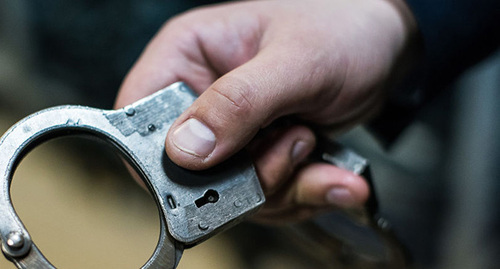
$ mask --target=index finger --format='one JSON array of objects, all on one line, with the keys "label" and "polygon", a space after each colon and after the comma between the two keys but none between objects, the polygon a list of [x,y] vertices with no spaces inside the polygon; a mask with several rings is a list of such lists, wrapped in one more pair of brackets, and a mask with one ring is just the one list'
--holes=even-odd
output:
[{"label": "index finger", "polygon": [[177,81],[183,81],[199,93],[206,88],[216,79],[216,75],[206,62],[197,42],[195,34],[172,21],[165,24],[157,34],[150,42],[130,71],[125,78],[120,88],[115,104],[115,108],[122,107],[151,94]]}]

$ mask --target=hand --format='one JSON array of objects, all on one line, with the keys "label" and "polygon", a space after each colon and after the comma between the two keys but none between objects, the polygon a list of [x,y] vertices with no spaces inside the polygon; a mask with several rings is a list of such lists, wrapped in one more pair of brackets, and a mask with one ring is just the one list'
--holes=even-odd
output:
[{"label": "hand", "polygon": [[369,195],[368,185],[361,177],[331,165],[304,162],[315,146],[314,132],[304,125],[295,125],[278,128],[255,137],[259,131],[278,119],[287,116],[293,116],[305,122],[338,130],[358,124],[372,117],[383,105],[387,85],[396,78],[395,71],[407,67],[403,60],[411,53],[411,42],[416,29],[413,17],[401,0],[290,0],[286,1],[262,1],[240,2],[196,9],[168,21],[150,43],[124,81],[116,102],[116,107],[121,107],[150,94],[176,81],[184,81],[201,95],[189,109],[179,117],[170,130],[166,140],[166,152],[174,162],[188,169],[201,170],[216,165],[247,145],[254,157],[257,170],[268,201],[257,217],[263,221],[279,222],[304,219],[320,211],[338,207],[345,208],[361,206]]}]

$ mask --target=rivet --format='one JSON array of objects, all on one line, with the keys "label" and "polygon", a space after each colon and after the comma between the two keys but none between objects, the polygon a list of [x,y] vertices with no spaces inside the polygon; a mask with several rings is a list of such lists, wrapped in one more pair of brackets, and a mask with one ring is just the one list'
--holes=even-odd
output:
[{"label": "rivet", "polygon": [[147,127],[150,132],[152,132],[156,130],[156,126],[153,124],[149,124],[148,127]]},{"label": "rivet", "polygon": [[22,234],[18,232],[11,232],[8,236],[7,241],[7,245],[12,248],[17,248],[15,249],[21,248],[24,244],[24,238]]},{"label": "rivet", "polygon": [[198,228],[201,230],[207,230],[209,228],[208,224],[205,223],[205,222],[201,222],[198,224]]},{"label": "rivet", "polygon": [[131,116],[135,115],[136,111],[133,107],[128,107],[125,109],[125,113],[127,116]]}]

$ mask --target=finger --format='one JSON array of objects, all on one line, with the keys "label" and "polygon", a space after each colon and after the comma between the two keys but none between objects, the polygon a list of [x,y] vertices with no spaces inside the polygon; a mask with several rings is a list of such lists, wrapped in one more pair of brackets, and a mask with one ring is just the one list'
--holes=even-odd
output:
[{"label": "finger", "polygon": [[359,208],[365,204],[369,195],[369,187],[366,181],[361,177],[349,171],[344,170],[329,164],[319,163],[314,163],[306,166],[301,169],[290,182],[292,183],[275,195],[268,197],[264,208],[262,208],[254,218],[255,221],[270,224],[279,224],[294,221],[300,221],[329,210]]},{"label": "finger", "polygon": [[164,25],[148,45],[123,82],[116,103],[116,107],[121,107],[148,95],[177,81],[183,81],[199,94],[209,87],[214,81],[222,75],[246,62],[255,55],[259,46],[260,27],[261,19],[248,12],[248,4],[244,3],[215,6],[210,6],[189,11],[170,20]]},{"label": "finger", "polygon": [[[203,93],[186,112],[181,115],[172,126],[167,136],[166,143],[167,153],[172,160],[179,165],[189,169],[204,169],[212,166],[222,161],[241,149],[250,141],[259,130],[280,116],[296,113],[309,109],[312,104],[311,97],[317,98],[315,91],[316,87],[311,87],[311,82],[303,78],[303,69],[294,62],[290,62],[289,56],[274,54],[275,50],[271,52],[262,52],[250,61],[220,78]],[[288,66],[287,70],[278,70],[275,66]]]},{"label": "finger", "polygon": [[250,152],[253,158],[257,173],[262,187],[266,196],[271,195],[281,188],[293,175],[298,165],[305,160],[315,147],[315,137],[311,130],[304,126],[289,126],[291,127],[282,128],[274,130],[270,133],[260,137],[258,142],[250,146]]},{"label": "finger", "polygon": [[305,167],[296,175],[296,184],[291,189],[289,198],[293,203],[297,204],[322,207],[323,206],[329,206],[346,209],[360,207],[367,201],[369,194],[369,187],[367,182],[360,176],[351,172],[329,164],[317,163]]},{"label": "finger", "polygon": [[215,81],[218,76],[206,59],[201,48],[194,30],[181,21],[177,20],[172,20],[165,24],[164,26],[150,42],[137,61],[126,76],[120,88],[115,104],[116,108],[122,107],[151,94],[177,81],[182,81],[186,83],[191,87],[199,92],[206,88]]}]

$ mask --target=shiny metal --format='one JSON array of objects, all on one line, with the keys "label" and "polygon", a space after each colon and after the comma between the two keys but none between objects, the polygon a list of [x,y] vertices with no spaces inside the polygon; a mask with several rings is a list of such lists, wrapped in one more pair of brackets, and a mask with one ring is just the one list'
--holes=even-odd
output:
[{"label": "shiny metal", "polygon": [[155,199],[160,215],[160,237],[157,247],[152,256],[142,268],[175,268],[182,254],[184,246],[194,245],[237,222],[263,204],[265,200],[257,176],[249,158],[243,154],[238,154],[230,160],[214,168],[201,172],[188,171],[174,164],[165,153],[164,142],[168,130],[174,121],[197,98],[184,83],[176,83],[125,108],[111,111],[79,106],[62,106],[46,109],[29,116],[19,122],[6,132],[0,140],[0,216],[0,236],[3,254],[19,268],[54,268],[38,249],[13,208],[10,196],[10,189],[13,173],[24,155],[42,142],[60,136],[78,134],[88,135],[102,139],[112,144],[141,176]]},{"label": "shiny metal", "polygon": [[369,161],[352,150],[336,142],[322,137],[318,137],[318,147],[311,160],[330,163],[364,177],[370,188],[370,196],[364,207],[356,209],[330,212],[305,222],[290,226],[289,231],[302,242],[304,250],[320,261],[326,261],[325,268],[333,268],[337,269],[346,268],[360,268],[367,269],[376,268],[397,269],[408,268],[410,258],[405,249],[401,244],[392,230],[390,222],[381,216],[379,212],[376,194],[372,180]]},{"label": "shiny metal", "polygon": [[[174,164],[165,153],[164,142],[168,130],[176,118],[196,100],[195,94],[183,83],[177,83],[120,110],[103,110],[80,106],[60,106],[40,111],[23,119],[6,132],[0,141],[0,236],[2,253],[19,268],[54,268],[36,246],[13,208],[10,196],[10,188],[13,174],[22,157],[42,142],[59,136],[81,134],[97,137],[112,144],[141,176],[156,202],[160,216],[160,237],[154,253],[142,268],[176,268],[185,247],[190,247],[231,226],[259,208],[266,201],[255,171],[248,156],[242,153],[237,154],[224,163],[205,171],[189,171]],[[319,137],[315,161],[327,162],[364,176],[372,187],[372,196],[363,210],[344,212],[343,216],[324,219],[318,219],[303,226],[295,226],[298,233],[316,241],[327,243],[328,257],[341,259],[345,256],[391,268],[390,263],[400,265],[403,259],[402,249],[393,235],[388,221],[378,216],[376,199],[370,177],[367,160],[337,143]],[[359,244],[367,241],[365,237],[353,237],[348,225],[367,228],[374,233],[381,243],[368,248]],[[344,222],[344,216],[349,218],[349,223]]]},{"label": "shiny metal", "polygon": [[8,247],[13,249],[17,249],[21,248],[24,244],[24,238],[22,234],[18,232],[12,232],[8,235],[7,240],[7,245]]}]

